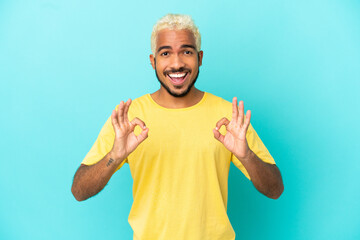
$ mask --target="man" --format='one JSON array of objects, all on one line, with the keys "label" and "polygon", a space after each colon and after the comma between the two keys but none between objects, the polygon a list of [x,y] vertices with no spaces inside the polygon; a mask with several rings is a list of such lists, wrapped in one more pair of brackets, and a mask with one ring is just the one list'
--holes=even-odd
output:
[{"label": "man", "polygon": [[72,191],[76,199],[80,201],[85,200],[101,191],[114,173],[126,163],[129,164],[133,180],[133,203],[128,220],[134,232],[134,239],[149,239],[224,240],[236,239],[227,215],[227,184],[230,162],[234,163],[252,182],[259,191],[270,198],[276,199],[283,193],[283,185],[281,175],[273,159],[250,124],[251,112],[247,111],[245,118],[243,102],[234,98],[232,104],[209,93],[198,90],[194,85],[199,73],[199,68],[202,63],[203,53],[200,49],[200,33],[189,16],[169,14],[159,20],[154,27],[151,39],[152,53],[149,58],[161,85],[158,91],[143,96],[133,101],[120,102],[102,129],[97,140],[75,174]]}]

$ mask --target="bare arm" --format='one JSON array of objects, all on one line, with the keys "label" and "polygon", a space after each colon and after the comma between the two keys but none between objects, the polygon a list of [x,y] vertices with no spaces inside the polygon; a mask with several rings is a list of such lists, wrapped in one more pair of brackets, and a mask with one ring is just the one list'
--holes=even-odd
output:
[{"label": "bare arm", "polygon": [[[93,165],[88,166],[83,164],[80,166],[75,174],[71,190],[75,198],[79,201],[85,200],[93,196],[102,190],[108,182],[118,167],[127,157],[130,153],[134,151],[139,144],[147,138],[149,129],[145,126],[144,122],[137,118],[135,118],[130,122],[127,115],[131,100],[129,99],[125,104],[122,100],[117,111],[114,110],[111,116],[112,123],[115,133],[115,137],[113,147],[111,151],[103,157],[103,159]],[[139,125],[143,130],[140,135],[136,136],[134,132],[135,125]]]},{"label": "bare arm", "polygon": [[71,190],[76,200],[81,201],[85,200],[95,195],[103,189],[110,179],[122,161],[120,160],[115,161],[111,156],[111,153],[108,153],[104,158],[97,163],[93,165],[87,165],[81,164],[76,173],[74,177],[73,184]]},{"label": "bare arm", "polygon": [[262,161],[255,153],[250,150],[249,154],[246,158],[241,158],[237,157],[241,162],[249,174],[250,177],[253,184],[257,190],[269,198],[276,199],[280,197],[284,189],[282,178],[280,172],[278,168],[275,164],[270,164]]},{"label": "bare arm", "polygon": [[[284,189],[282,178],[279,170],[277,166],[262,161],[248,146],[246,138],[246,133],[250,123],[251,113],[249,109],[247,112],[246,117],[244,121],[244,106],[242,100],[237,107],[237,98],[233,98],[233,110],[232,119],[230,122],[227,118],[223,118],[217,122],[216,127],[213,131],[216,139],[223,143],[225,147],[235,155],[241,162],[247,171],[256,189],[268,197],[275,199],[279,198]],[[222,135],[219,130],[222,125],[225,125],[227,131],[226,135]]]}]

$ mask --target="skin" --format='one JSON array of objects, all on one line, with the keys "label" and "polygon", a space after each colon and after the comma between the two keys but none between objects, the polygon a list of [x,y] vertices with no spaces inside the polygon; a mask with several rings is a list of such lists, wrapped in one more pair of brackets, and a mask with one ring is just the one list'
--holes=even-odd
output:
[{"label": "skin", "polygon": [[[72,188],[72,192],[75,198],[79,201],[85,200],[95,195],[103,189],[113,175],[117,168],[136,147],[147,138],[149,129],[146,127],[144,122],[138,118],[135,118],[129,122],[128,115],[128,110],[131,103],[131,98],[126,102],[121,101],[117,110],[113,110],[111,117],[112,123],[115,133],[115,137],[112,150],[101,159],[97,164],[86,166],[88,165],[81,164],[74,177]],[[143,130],[137,137],[134,133],[134,129],[136,125],[140,126]]]},{"label": "skin", "polygon": [[[194,83],[199,72],[199,68],[202,64],[203,52],[195,50],[195,39],[192,33],[187,30],[173,30],[165,29],[158,32],[157,40],[157,50],[155,55],[151,54],[150,59],[151,64],[156,73],[161,85],[159,90],[151,94],[154,101],[160,105],[167,108],[183,108],[193,106],[201,100],[205,93],[195,88]],[[120,101],[118,109],[113,111],[111,117],[115,133],[115,138],[112,150],[107,154],[98,163],[89,166],[81,164],[74,177],[72,188],[72,192],[75,198],[79,201],[85,200],[101,191],[108,182],[118,167],[132,151],[147,138],[149,130],[141,119],[135,118],[130,121],[128,118],[128,110],[131,103],[131,98],[126,102]],[[252,182],[256,189],[269,198],[277,199],[282,193],[284,188],[280,172],[276,165],[269,164],[264,162],[255,155],[248,146],[246,138],[246,133],[250,123],[251,113],[248,109],[246,116],[244,118],[244,105],[241,100],[237,105],[237,98],[234,96],[233,101],[232,119],[230,120],[223,118],[219,120],[213,130],[214,136],[220,142],[239,159],[246,169],[250,176]],[[187,73],[186,80],[180,85],[175,85],[169,80],[168,73],[178,73],[183,72]],[[140,126],[143,130],[141,134],[137,136],[133,132],[136,125]],[[227,130],[226,135],[223,135],[218,131],[223,124]]]},{"label": "skin", "polygon": [[[153,68],[156,72],[159,79],[157,79],[163,83],[160,88],[160,89],[151,95],[155,102],[164,107],[169,108],[182,108],[189,107],[196,104],[202,99],[204,92],[196,89],[192,83],[195,81],[199,71],[199,68],[202,64],[203,52],[201,51],[197,52],[195,48],[195,39],[192,33],[187,30],[173,30],[165,29],[158,32],[157,41],[157,46],[155,56],[151,53],[150,57],[150,61]],[[188,74],[184,83],[180,86],[173,85],[167,75],[169,72],[187,72]],[[191,87],[188,93],[182,97],[175,97],[169,93],[163,85],[166,85],[169,90],[175,94],[179,95],[187,91],[190,86]]]},{"label": "skin", "polygon": [[[244,118],[244,104],[241,100],[237,106],[237,98],[234,96],[232,103],[232,117],[231,121],[224,117],[217,122],[215,128],[213,129],[214,137],[223,144],[231,152],[239,159],[247,171],[255,188],[260,192],[269,198],[276,199],[280,197],[284,189],[281,173],[276,165],[265,163],[249,148],[246,138],[246,133],[250,124],[251,114],[250,110],[247,111],[245,119]],[[219,130],[223,124],[226,128],[226,134],[222,135]]]}]

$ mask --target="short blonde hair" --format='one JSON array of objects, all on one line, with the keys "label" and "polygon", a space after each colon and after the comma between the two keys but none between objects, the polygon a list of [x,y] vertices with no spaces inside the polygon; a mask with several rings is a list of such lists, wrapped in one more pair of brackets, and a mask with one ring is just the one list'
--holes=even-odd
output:
[{"label": "short blonde hair", "polygon": [[201,36],[197,26],[194,23],[193,19],[189,15],[175,14],[168,14],[158,20],[158,22],[154,25],[153,30],[151,36],[151,50],[155,57],[156,49],[157,36],[159,31],[164,29],[179,30],[183,30],[185,29],[190,31],[193,33],[195,40],[195,47],[197,51],[200,51],[201,47]]}]

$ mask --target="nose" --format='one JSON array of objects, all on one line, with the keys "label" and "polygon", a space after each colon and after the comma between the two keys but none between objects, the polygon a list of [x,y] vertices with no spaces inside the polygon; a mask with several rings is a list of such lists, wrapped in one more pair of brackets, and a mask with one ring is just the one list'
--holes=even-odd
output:
[{"label": "nose", "polygon": [[184,67],[185,65],[185,63],[181,57],[181,56],[174,54],[174,55],[171,62],[171,68],[175,69],[176,70]]}]

